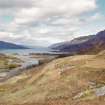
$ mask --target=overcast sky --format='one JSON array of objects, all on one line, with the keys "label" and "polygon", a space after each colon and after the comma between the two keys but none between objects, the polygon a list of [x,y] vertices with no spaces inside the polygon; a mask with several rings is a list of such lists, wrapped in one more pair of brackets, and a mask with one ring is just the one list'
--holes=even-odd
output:
[{"label": "overcast sky", "polygon": [[105,4],[105,0],[0,0],[0,40],[2,40],[21,44],[32,45],[37,46],[35,45],[46,46],[51,45],[51,44],[63,41],[67,41],[79,36],[94,34],[99,31],[105,29]]}]

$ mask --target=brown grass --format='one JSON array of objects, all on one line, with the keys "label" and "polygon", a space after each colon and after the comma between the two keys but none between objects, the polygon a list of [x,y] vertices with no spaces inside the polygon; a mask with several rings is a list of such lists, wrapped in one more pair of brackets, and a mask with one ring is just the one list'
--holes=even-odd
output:
[{"label": "brown grass", "polygon": [[[57,59],[49,63],[33,69],[22,74],[14,77],[5,82],[0,84],[0,103],[4,103],[4,105],[52,105],[105,105],[104,96],[100,97],[96,97],[96,96],[92,90],[92,89],[97,88],[98,88],[105,85],[105,62],[104,58],[104,54],[100,56],[98,55],[84,55],[68,57]],[[83,92],[83,95],[79,97],[75,98],[79,93],[80,93]]]}]

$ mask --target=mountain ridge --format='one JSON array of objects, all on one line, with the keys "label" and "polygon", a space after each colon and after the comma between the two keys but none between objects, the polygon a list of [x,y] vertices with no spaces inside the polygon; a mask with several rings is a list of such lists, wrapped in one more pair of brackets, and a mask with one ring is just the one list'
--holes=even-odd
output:
[{"label": "mountain ridge", "polygon": [[51,47],[51,48],[60,52],[67,52],[71,54],[75,54],[76,52],[76,54],[91,53],[95,52],[95,53],[100,51],[104,49],[105,49],[105,30],[103,31],[98,32],[96,35],[94,35],[86,36],[77,38],[73,40],[68,42],[64,42],[57,45],[58,44],[54,44],[56,45],[55,48],[53,44]]},{"label": "mountain ridge", "polygon": [[0,49],[26,49],[29,48],[22,45],[18,45],[13,43],[2,41],[0,41]]}]

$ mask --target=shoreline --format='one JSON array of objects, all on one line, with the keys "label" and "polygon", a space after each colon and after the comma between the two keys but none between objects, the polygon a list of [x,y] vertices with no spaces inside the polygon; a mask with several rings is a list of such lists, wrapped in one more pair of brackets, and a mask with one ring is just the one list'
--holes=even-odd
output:
[{"label": "shoreline", "polygon": [[[13,77],[18,75],[27,71],[31,71],[29,70],[34,69],[36,70],[36,68],[39,68],[48,63],[58,58],[65,57],[65,55],[62,56],[57,54],[47,54],[43,53],[45,54],[36,53],[32,53],[27,56],[31,59],[35,59],[39,62],[36,64],[36,62],[35,64],[33,60],[33,64],[23,66],[18,68],[14,68],[14,69],[9,71],[3,72],[0,73],[1,77],[0,75],[0,82],[3,82]],[[19,57],[20,56],[16,57],[19,58]],[[25,57],[27,57],[26,55]]]}]

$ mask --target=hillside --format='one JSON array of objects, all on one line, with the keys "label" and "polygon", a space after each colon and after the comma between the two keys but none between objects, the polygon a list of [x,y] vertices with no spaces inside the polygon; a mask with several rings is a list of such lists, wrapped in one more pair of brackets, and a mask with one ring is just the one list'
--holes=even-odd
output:
[{"label": "hillside", "polygon": [[87,41],[93,37],[95,36],[93,35],[89,36],[83,36],[75,38],[74,39],[70,41],[66,41],[54,44],[50,46],[50,48],[55,49],[62,49],[62,47],[67,46],[69,46],[73,44],[79,44]]},{"label": "hillside", "polygon": [[12,43],[1,41],[0,42],[0,49],[26,49],[26,47],[21,45],[17,45]]},{"label": "hillside", "polygon": [[105,105],[105,100],[104,102],[105,96],[105,51],[103,51],[95,55],[79,55],[62,58],[57,59],[47,64],[42,65],[24,73],[20,75],[14,77],[2,83],[0,83],[0,103],[4,105]]},{"label": "hillside", "polygon": [[100,32],[95,35],[88,36],[84,37],[86,36],[78,38],[77,38],[71,41],[67,42],[59,43],[51,46],[52,49],[62,52],[67,52],[71,54],[77,54],[92,53],[96,53],[104,49],[105,49],[105,31],[102,31]]}]

